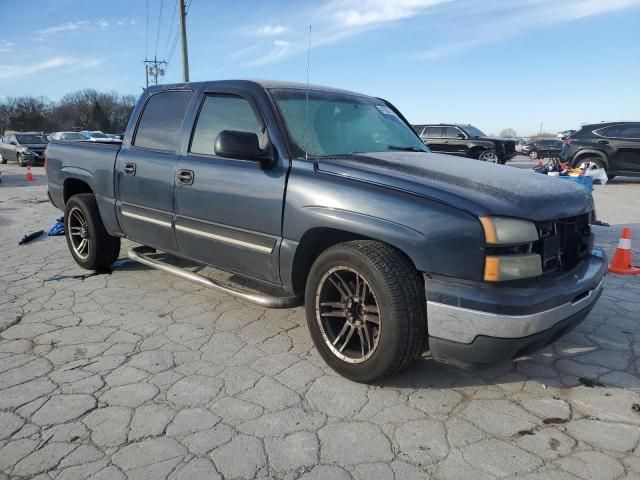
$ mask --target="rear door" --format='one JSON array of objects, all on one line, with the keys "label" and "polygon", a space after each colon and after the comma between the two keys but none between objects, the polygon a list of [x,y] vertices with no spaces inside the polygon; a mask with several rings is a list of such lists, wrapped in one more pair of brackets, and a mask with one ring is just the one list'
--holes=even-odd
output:
[{"label": "rear door", "polygon": [[443,139],[442,139],[444,128],[442,127],[434,127],[430,126],[425,129],[423,136],[423,141],[433,152],[437,152],[444,153],[443,144]]},{"label": "rear door", "polygon": [[137,242],[169,251],[178,251],[173,227],[174,205],[174,181],[178,156],[178,149],[183,120],[188,106],[193,94],[191,90],[175,90],[155,92],[148,98],[140,117],[130,145],[123,145],[116,162],[116,205],[119,222],[127,237]]},{"label": "rear door", "polygon": [[241,89],[216,89],[206,90],[197,113],[191,138],[178,162],[178,182],[175,189],[176,207],[176,234],[180,250],[186,256],[226,270],[276,284],[280,283],[278,265],[285,183],[289,165],[288,158],[276,157],[275,164],[266,168],[257,161],[218,157],[214,151],[214,144],[221,130],[229,130],[256,133],[263,149],[276,126],[275,119],[264,115],[273,115],[267,104],[259,107],[259,101]]}]

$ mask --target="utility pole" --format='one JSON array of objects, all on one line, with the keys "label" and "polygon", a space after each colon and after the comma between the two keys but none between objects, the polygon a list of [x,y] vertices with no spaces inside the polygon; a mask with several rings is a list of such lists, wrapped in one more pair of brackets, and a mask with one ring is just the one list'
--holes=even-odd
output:
[{"label": "utility pole", "polygon": [[188,53],[187,39],[186,30],[186,13],[185,4],[184,0],[177,0],[179,4],[180,26],[181,45],[182,51],[183,75],[183,82],[189,82],[189,76]]},{"label": "utility pole", "polygon": [[156,57],[152,60],[144,60],[145,67],[146,79],[146,86],[149,87],[149,76],[153,77],[153,85],[158,85],[158,77],[164,77],[167,63],[166,61],[158,61]]}]

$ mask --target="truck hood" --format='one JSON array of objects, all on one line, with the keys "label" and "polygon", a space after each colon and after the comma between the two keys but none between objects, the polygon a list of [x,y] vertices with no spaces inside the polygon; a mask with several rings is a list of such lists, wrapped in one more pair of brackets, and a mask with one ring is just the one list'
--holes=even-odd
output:
[{"label": "truck hood", "polygon": [[409,152],[378,152],[345,157],[317,159],[317,167],[320,172],[337,175],[411,193],[462,209],[476,216],[489,215],[509,216],[539,221],[570,217],[586,213],[593,209],[593,198],[585,188],[567,180],[550,177],[527,170],[469,159],[431,153]]}]

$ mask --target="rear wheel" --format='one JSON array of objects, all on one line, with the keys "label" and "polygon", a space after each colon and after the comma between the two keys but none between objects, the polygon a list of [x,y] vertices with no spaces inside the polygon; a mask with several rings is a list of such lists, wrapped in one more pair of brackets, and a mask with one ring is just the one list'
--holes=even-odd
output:
[{"label": "rear wheel", "polygon": [[[590,171],[594,171],[600,169],[606,170],[606,166],[603,160],[598,157],[589,157],[585,158],[580,158],[578,166],[586,172]],[[615,175],[607,175],[609,180],[615,178]]]},{"label": "rear wheel", "polygon": [[64,218],[65,234],[69,250],[77,263],[84,268],[91,270],[103,270],[109,268],[118,257],[120,249],[120,238],[109,235],[104,228],[95,198],[93,194],[79,194],[70,198],[66,205]]},{"label": "rear wheel", "polygon": [[420,276],[408,259],[392,247],[383,243],[374,241],[352,241],[331,247],[320,255],[311,268],[307,281],[305,299],[307,322],[312,339],[318,351],[328,365],[341,375],[358,382],[371,382],[395,374],[414,362],[426,348],[427,325],[424,289]]}]

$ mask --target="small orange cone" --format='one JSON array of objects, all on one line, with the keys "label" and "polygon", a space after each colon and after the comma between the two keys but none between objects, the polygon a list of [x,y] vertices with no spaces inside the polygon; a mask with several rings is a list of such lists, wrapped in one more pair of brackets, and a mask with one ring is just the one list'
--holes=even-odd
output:
[{"label": "small orange cone", "polygon": [[34,181],[35,179],[31,171],[31,166],[27,166],[26,181]]},{"label": "small orange cone", "polygon": [[631,229],[628,227],[624,227],[622,231],[620,240],[612,261],[608,268],[609,271],[615,273],[623,275],[629,275],[640,274],[640,268],[632,266],[631,237]]}]

